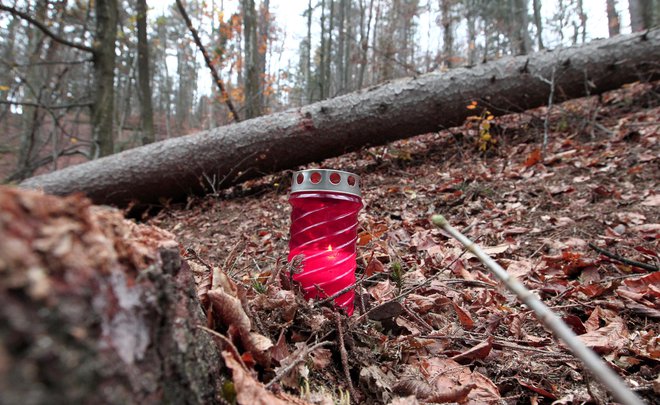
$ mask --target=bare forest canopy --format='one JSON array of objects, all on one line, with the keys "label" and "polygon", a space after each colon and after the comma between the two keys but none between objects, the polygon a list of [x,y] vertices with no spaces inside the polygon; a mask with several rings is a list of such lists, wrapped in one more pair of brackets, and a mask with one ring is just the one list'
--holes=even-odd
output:
[{"label": "bare forest canopy", "polygon": [[394,140],[458,125],[472,114],[474,105],[484,106],[492,114],[501,115],[571,98],[604,92],[634,81],[656,79],[659,73],[657,62],[660,58],[660,28],[651,31],[594,42],[581,46],[502,59],[470,68],[461,68],[398,80],[310,105],[217,128],[192,135],[158,142],[23,181],[22,186],[43,189],[49,193],[64,195],[74,192],[83,192],[96,202],[123,205],[133,202],[148,203],[166,199],[180,199],[192,193],[200,193],[228,186],[249,178],[338,155],[368,145],[384,144]]},{"label": "bare forest canopy", "polygon": [[660,0],[617,0],[546,2],[539,0],[430,0],[426,1],[332,0],[289,2],[275,0],[201,1],[98,0],[93,2],[17,1],[1,0],[0,5],[0,141],[0,180],[13,182],[157,141],[210,129],[249,118],[300,107],[399,78],[479,64],[505,56],[524,55],[540,50],[587,43],[594,38],[643,31],[658,25]]}]

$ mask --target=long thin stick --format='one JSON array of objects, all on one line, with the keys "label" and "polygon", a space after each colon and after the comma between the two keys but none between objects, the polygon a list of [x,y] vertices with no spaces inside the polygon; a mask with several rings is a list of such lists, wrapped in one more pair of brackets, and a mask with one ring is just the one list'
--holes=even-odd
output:
[{"label": "long thin stick", "polygon": [[628,259],[612,253],[595,245],[591,243],[588,243],[588,246],[592,249],[601,254],[612,259],[620,262],[626,264],[643,269],[650,271],[656,271],[660,270],[658,267],[653,265],[635,261]]},{"label": "long thin stick", "polygon": [[440,227],[460,242],[470,251],[500,280],[525,304],[534,311],[539,320],[570,348],[573,354],[580,359],[591,372],[612,394],[616,400],[624,404],[643,404],[640,398],[632,392],[614,371],[602,361],[600,357],[584,345],[568,326],[535,295],[531,292],[519,281],[510,275],[477,245],[459,231],[452,227],[442,215],[434,215],[431,222]]}]

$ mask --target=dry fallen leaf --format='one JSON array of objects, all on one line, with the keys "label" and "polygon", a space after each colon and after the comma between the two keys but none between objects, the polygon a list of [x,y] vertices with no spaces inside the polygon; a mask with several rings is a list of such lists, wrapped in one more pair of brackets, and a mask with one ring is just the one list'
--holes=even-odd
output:
[{"label": "dry fallen leaf", "polygon": [[617,317],[607,325],[596,330],[578,336],[586,346],[601,354],[605,354],[625,347],[629,342],[629,333],[623,320]]},{"label": "dry fallen leaf", "polygon": [[238,405],[286,405],[289,403],[278,398],[264,387],[264,386],[251,375],[249,371],[244,369],[229,351],[223,351],[222,356],[226,365],[232,372],[232,380],[234,384],[236,392]]}]

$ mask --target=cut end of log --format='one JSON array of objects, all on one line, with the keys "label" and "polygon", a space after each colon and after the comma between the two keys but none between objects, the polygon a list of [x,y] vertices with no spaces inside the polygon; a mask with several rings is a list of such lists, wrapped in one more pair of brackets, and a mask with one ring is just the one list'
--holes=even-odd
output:
[{"label": "cut end of log", "polygon": [[154,402],[177,403],[215,403],[220,389],[221,361],[214,343],[205,332],[195,327],[204,321],[195,292],[190,269],[179,255],[179,247],[170,233],[158,228],[125,220],[120,211],[92,205],[89,200],[79,195],[62,198],[10,187],[0,187],[0,348],[0,390],[5,403],[135,403]]}]

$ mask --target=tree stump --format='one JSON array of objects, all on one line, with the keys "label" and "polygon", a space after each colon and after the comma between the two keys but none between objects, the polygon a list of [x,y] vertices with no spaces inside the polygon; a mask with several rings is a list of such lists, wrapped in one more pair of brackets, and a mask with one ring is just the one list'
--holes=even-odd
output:
[{"label": "tree stump", "polygon": [[223,367],[215,342],[196,326],[205,322],[196,294],[191,270],[179,254],[179,247],[171,234],[158,228],[125,220],[121,212],[110,208],[93,206],[89,200],[79,195],[62,198],[6,187],[0,187],[0,393],[0,402],[8,404],[69,403],[218,403]]}]

